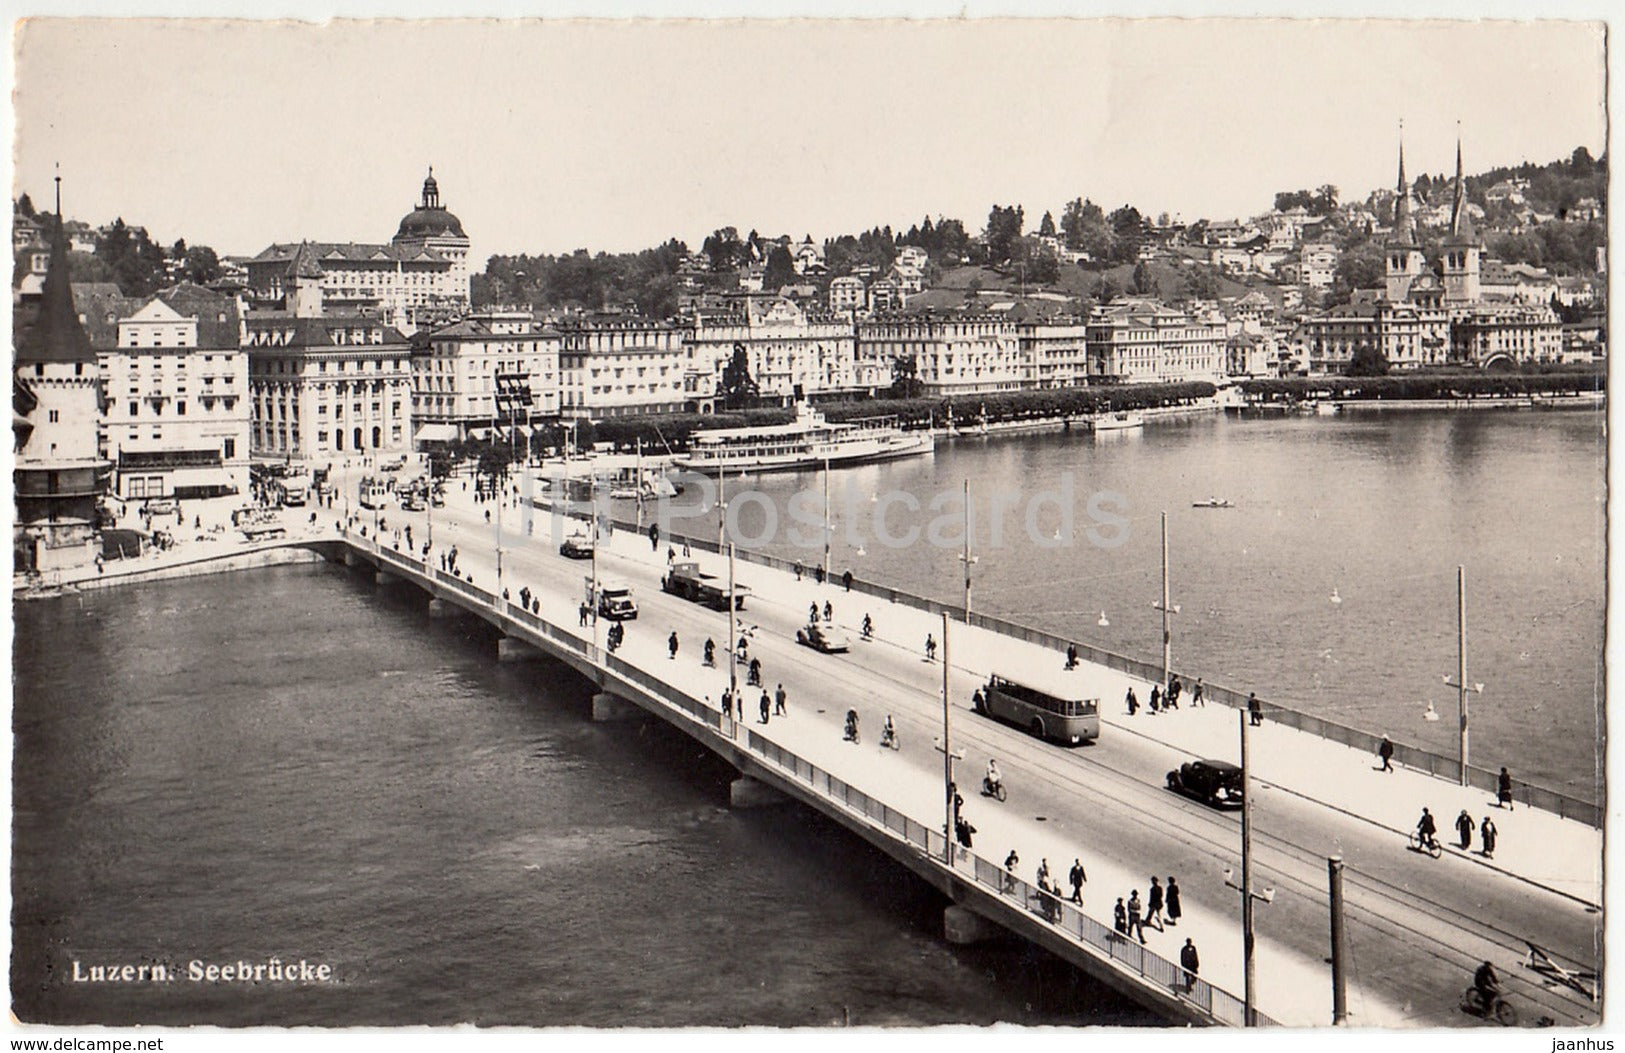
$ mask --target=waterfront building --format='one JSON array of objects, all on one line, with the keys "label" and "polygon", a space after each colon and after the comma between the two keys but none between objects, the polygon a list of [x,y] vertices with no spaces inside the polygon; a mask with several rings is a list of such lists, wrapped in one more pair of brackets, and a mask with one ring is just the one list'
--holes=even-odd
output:
[{"label": "waterfront building", "polygon": [[14,492],[15,496],[14,565],[21,572],[46,572],[84,566],[99,555],[98,504],[106,488],[107,464],[97,449],[102,386],[96,356],[76,310],[70,289],[66,236],[59,224],[52,234],[49,265],[39,295],[14,303]]},{"label": "waterfront building", "polygon": [[1311,372],[1344,372],[1362,350],[1379,352],[1393,368],[1404,369],[1446,364],[1450,349],[1450,315],[1443,310],[1409,302],[1380,300],[1346,304],[1303,322],[1299,335],[1308,351],[1308,366]]},{"label": "waterfront building", "polygon": [[1032,389],[1060,388],[1082,385],[1088,381],[1087,326],[1082,318],[1057,317],[1052,319],[1031,319],[1020,321],[1016,324],[1018,352],[1021,365],[1022,387]]},{"label": "waterfront building", "polygon": [[112,464],[112,493],[125,501],[156,497],[191,498],[246,494],[249,490],[250,415],[247,356],[241,347],[242,321],[236,301],[195,285],[181,285],[148,299],[113,303],[89,293],[83,304],[97,315],[87,319],[98,357],[105,398],[100,441],[101,454]]},{"label": "waterfront building", "polygon": [[1090,314],[1087,330],[1088,376],[1093,379],[1121,382],[1150,382],[1218,379],[1225,369],[1226,324],[1222,316],[1209,312],[1180,310],[1149,300],[1133,300],[1096,307]]},{"label": "waterfront building", "polygon": [[914,315],[886,314],[857,323],[858,382],[871,389],[887,387],[894,379],[893,364],[899,358],[910,362],[925,394],[932,396],[968,395],[1021,389],[1024,385],[1016,324],[1007,317],[978,313],[935,316],[928,313]]},{"label": "waterfront building", "polygon": [[393,326],[406,331],[464,312],[470,301],[467,255],[470,244],[458,218],[441,204],[437,184],[431,172],[424,182],[421,203],[403,218],[390,244],[316,242],[276,243],[246,262],[248,290],[255,302],[268,305],[287,301],[288,277],[294,271],[319,279],[329,309],[378,310]]},{"label": "waterfront building", "polygon": [[562,417],[569,420],[683,411],[690,398],[684,387],[689,361],[683,342],[685,327],[677,323],[621,318],[612,319],[579,319],[559,323],[561,392],[559,410]]},{"label": "waterfront building", "polygon": [[793,251],[793,268],[798,275],[814,275],[823,273],[826,267],[822,248],[814,243],[809,234]]},{"label": "waterfront building", "polygon": [[561,385],[559,332],[536,324],[529,311],[478,311],[460,321],[418,337],[412,355],[412,418],[416,443],[445,442],[486,434],[494,427],[528,427],[534,420],[558,417]]},{"label": "waterfront building", "polygon": [[1551,308],[1514,304],[1481,303],[1454,314],[1451,323],[1451,355],[1458,361],[1486,367],[1497,364],[1556,363],[1564,359],[1563,326]]},{"label": "waterfront building", "polygon": [[316,463],[353,456],[394,457],[411,451],[412,351],[405,336],[376,313],[362,310],[326,311],[321,275],[297,271],[286,276],[289,309],[250,313],[245,320],[244,345],[248,352],[251,411],[250,453],[253,459]]},{"label": "waterfront building", "polygon": [[708,387],[698,377],[710,373],[712,392],[724,366],[731,360],[735,346],[746,351],[750,374],[763,398],[788,402],[812,396],[855,391],[855,335],[851,318],[811,313],[787,299],[746,299],[739,312],[718,316],[696,316],[683,336],[685,373],[692,369],[696,382],[692,387],[685,385],[685,393],[696,394]]}]

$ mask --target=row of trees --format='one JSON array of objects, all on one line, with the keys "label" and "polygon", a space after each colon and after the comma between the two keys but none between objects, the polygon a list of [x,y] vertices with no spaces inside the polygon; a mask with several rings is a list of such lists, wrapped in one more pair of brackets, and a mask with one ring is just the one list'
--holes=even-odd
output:
[{"label": "row of trees", "polygon": [[1242,381],[1239,386],[1246,395],[1270,400],[1301,400],[1309,398],[1384,399],[1392,400],[1521,397],[1536,394],[1570,395],[1605,391],[1606,375],[1600,370],[1585,368],[1534,372],[1480,372],[1441,374],[1419,373],[1411,374],[1300,378],[1271,378]]},{"label": "row of trees", "polygon": [[539,309],[561,308],[594,311],[631,305],[646,316],[660,318],[677,312],[677,268],[688,253],[687,245],[674,237],[662,245],[636,253],[592,255],[585,248],[566,255],[490,256],[484,273],[472,276],[471,295],[476,306],[495,303],[528,305]]}]

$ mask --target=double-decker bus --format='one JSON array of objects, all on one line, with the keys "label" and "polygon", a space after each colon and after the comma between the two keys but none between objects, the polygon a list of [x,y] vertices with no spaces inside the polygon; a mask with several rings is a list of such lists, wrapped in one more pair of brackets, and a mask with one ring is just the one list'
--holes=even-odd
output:
[{"label": "double-decker bus", "polygon": [[973,699],[973,706],[979,714],[1004,721],[1025,729],[1035,736],[1072,746],[1096,740],[1100,733],[1099,700],[1055,694],[994,674]]}]

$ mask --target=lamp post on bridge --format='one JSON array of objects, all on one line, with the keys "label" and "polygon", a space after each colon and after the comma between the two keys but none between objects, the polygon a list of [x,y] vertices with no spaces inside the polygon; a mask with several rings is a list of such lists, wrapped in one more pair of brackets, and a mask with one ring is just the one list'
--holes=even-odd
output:
[{"label": "lamp post on bridge", "polygon": [[1465,572],[1463,565],[1458,565],[1458,666],[1456,679],[1452,681],[1447,675],[1442,679],[1445,684],[1458,690],[1459,708],[1459,783],[1464,787],[1468,785],[1470,760],[1468,691],[1481,694],[1484,686],[1481,682],[1469,684],[1467,672]]},{"label": "lamp post on bridge", "polygon": [[968,477],[964,482],[963,500],[964,512],[964,551],[957,557],[962,562],[964,578],[964,622],[969,625],[971,619],[972,575],[971,567],[979,561],[979,557],[971,555],[971,527],[972,521]]},{"label": "lamp post on bridge", "polygon": [[1235,880],[1234,871],[1226,867],[1223,873],[1225,884],[1241,893],[1244,961],[1244,1027],[1257,1026],[1254,951],[1255,946],[1254,901],[1272,902],[1276,891],[1271,886],[1255,892],[1253,888],[1251,838],[1251,817],[1252,797],[1250,785],[1249,744],[1250,713],[1243,708],[1238,710],[1241,734],[1241,755],[1242,806],[1241,827],[1241,876],[1239,885]]},{"label": "lamp post on bridge", "polygon": [[951,868],[953,864],[956,838],[954,799],[955,791],[953,768],[954,761],[964,759],[964,750],[954,751],[951,747],[950,722],[951,707],[949,673],[950,668],[949,651],[949,614],[945,611],[941,613],[942,629],[943,673],[942,677],[943,735],[934,745],[944,756],[945,822],[944,826],[945,842],[944,862]]},{"label": "lamp post on bridge", "polygon": [[1162,685],[1167,686],[1171,670],[1171,615],[1179,613],[1181,607],[1170,602],[1168,524],[1168,514],[1164,510],[1161,514],[1161,553],[1162,585],[1161,600],[1152,604],[1152,608],[1161,612],[1162,635]]}]

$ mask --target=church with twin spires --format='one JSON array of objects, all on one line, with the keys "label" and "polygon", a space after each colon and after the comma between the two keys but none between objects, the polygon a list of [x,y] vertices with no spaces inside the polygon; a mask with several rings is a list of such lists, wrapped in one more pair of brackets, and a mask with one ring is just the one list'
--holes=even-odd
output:
[{"label": "church with twin spires", "polygon": [[1562,350],[1562,326],[1552,308],[1485,296],[1481,279],[1486,248],[1473,223],[1466,195],[1461,143],[1458,138],[1449,227],[1433,264],[1426,258],[1412,211],[1412,185],[1406,175],[1403,142],[1400,146],[1392,225],[1384,242],[1384,287],[1357,292],[1352,302],[1305,321],[1301,333],[1311,370],[1340,373],[1360,354],[1376,352],[1394,370],[1467,365],[1487,368],[1560,361]]}]

